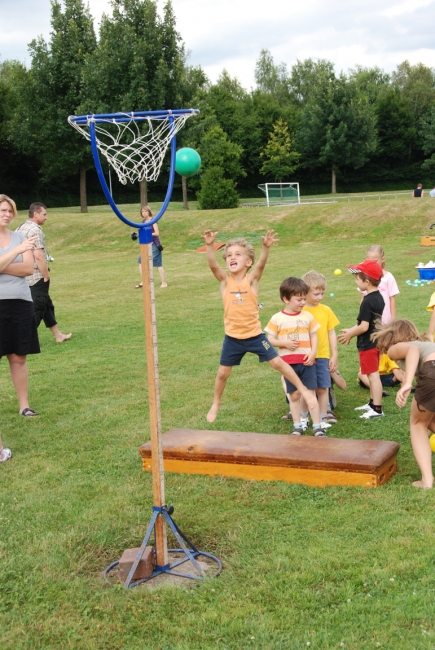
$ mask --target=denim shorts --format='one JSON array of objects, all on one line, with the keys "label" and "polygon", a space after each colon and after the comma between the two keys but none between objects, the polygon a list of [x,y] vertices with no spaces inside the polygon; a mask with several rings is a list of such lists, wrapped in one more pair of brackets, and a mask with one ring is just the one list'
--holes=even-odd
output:
[{"label": "denim shorts", "polygon": [[263,333],[256,336],[245,339],[239,339],[225,335],[220,360],[220,365],[225,366],[233,366],[240,365],[241,361],[245,354],[249,352],[258,355],[260,362],[269,361],[278,356],[274,348]]},{"label": "denim shorts", "polygon": [[317,388],[331,388],[331,374],[329,371],[329,359],[316,359],[316,364],[315,369],[316,367],[317,381]]},{"label": "denim shorts", "polygon": [[[315,390],[317,387],[317,379],[316,364],[309,366],[300,363],[298,364],[289,364],[306,388],[310,390]],[[285,378],[286,388],[287,393],[292,393],[298,390],[289,380]]]}]

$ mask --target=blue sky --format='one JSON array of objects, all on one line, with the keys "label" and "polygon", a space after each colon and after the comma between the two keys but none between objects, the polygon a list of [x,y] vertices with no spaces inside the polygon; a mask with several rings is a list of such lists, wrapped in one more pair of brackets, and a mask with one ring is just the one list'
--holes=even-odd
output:
[{"label": "blue sky", "polygon": [[[300,3],[287,0],[273,0],[269,5],[262,0],[173,0],[178,29],[190,54],[189,63],[202,66],[213,82],[225,68],[248,89],[255,85],[254,76],[255,63],[262,48],[271,50],[276,63],[285,62],[290,68],[299,58],[326,58],[334,62],[337,72],[351,68],[358,64],[365,66],[378,66],[389,72],[406,58],[413,64],[420,61],[431,67],[435,67],[435,0],[351,0],[306,0]],[[30,65],[27,44],[40,34],[48,39],[50,28],[50,0],[0,0],[0,22],[2,26],[0,44],[0,60],[14,58]],[[102,13],[110,13],[110,0],[89,0],[90,9],[97,25]],[[159,0],[159,6],[163,7],[163,0]]]}]

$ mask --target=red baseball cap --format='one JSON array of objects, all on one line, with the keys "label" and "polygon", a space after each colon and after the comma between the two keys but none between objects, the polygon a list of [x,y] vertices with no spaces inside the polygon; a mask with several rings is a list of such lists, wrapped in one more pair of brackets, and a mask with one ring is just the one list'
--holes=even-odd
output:
[{"label": "red baseball cap", "polygon": [[372,279],[376,280],[380,280],[383,274],[382,268],[376,261],[372,260],[364,260],[361,264],[355,265],[351,265],[347,267],[350,272],[355,274],[359,273],[363,273]]}]

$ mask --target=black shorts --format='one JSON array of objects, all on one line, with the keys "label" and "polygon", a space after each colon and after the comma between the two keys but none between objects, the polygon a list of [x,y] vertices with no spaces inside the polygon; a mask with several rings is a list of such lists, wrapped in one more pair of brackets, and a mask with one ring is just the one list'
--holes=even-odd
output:
[{"label": "black shorts", "polygon": [[435,360],[431,360],[425,362],[417,376],[417,385],[414,397],[418,405],[435,414]]},{"label": "black shorts", "polygon": [[258,355],[260,362],[269,361],[278,356],[274,348],[263,333],[256,336],[245,339],[239,339],[225,335],[220,361],[220,365],[225,366],[233,366],[240,365],[242,359],[246,353],[250,352]]},{"label": "black shorts", "polygon": [[12,354],[23,356],[40,352],[37,330],[35,319],[33,302],[19,299],[0,300],[0,357]]}]

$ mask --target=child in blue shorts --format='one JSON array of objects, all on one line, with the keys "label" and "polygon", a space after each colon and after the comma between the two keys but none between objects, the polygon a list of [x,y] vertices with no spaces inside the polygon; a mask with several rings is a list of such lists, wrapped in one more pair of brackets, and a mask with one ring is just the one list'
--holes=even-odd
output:
[{"label": "child in blue shorts", "polygon": [[[282,282],[280,288],[280,296],[285,305],[284,309],[272,317],[265,329],[270,343],[277,348],[280,358],[290,366],[299,379],[308,389],[311,396],[316,402],[316,407],[311,410],[313,425],[313,432],[316,437],[326,437],[320,422],[319,408],[316,396],[317,376],[315,362],[317,347],[317,331],[320,327],[312,315],[302,309],[305,305],[308,288],[304,281],[299,278],[289,277]],[[301,392],[292,380],[285,377],[286,390],[290,398],[290,408],[293,421],[293,427],[292,434],[299,436],[303,434],[305,429],[301,424],[300,405]]]},{"label": "child in blue shorts", "polygon": [[255,253],[253,248],[245,239],[233,239],[226,244],[223,254],[227,270],[222,269],[215,257],[214,243],[218,233],[206,230],[202,238],[205,242],[209,266],[214,276],[219,282],[224,305],[225,338],[222,349],[219,369],[216,377],[213,403],[207,415],[207,422],[214,422],[220,407],[222,395],[233,366],[239,365],[246,352],[257,354],[260,362],[267,361],[272,367],[294,383],[305,398],[310,409],[317,407],[317,402],[292,369],[278,355],[262,331],[259,318],[258,297],[259,283],[267,261],[270,247],[278,241],[273,230],[268,231],[262,238],[262,248],[258,262],[254,265]]},{"label": "child in blue shorts", "polygon": [[[307,284],[308,288],[304,310],[311,313],[319,325],[317,332],[318,344],[316,355],[317,388],[316,392],[319,400],[320,416],[321,423],[327,425],[336,424],[337,420],[333,412],[328,412],[329,392],[331,385],[331,373],[335,373],[338,367],[338,360],[337,339],[335,328],[340,323],[334,313],[328,306],[321,304],[326,290],[326,277],[313,269],[302,276],[302,280]],[[309,412],[302,410],[302,417],[307,418]]]}]

